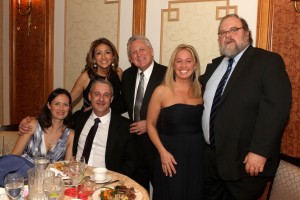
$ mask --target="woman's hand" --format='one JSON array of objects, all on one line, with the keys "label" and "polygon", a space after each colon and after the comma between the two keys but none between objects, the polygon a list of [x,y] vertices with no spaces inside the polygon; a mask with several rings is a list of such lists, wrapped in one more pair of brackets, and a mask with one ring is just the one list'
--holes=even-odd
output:
[{"label": "woman's hand", "polygon": [[178,164],[177,163],[175,159],[172,154],[171,154],[167,151],[163,152],[160,156],[161,157],[162,169],[166,176],[168,176],[172,177],[173,174],[176,174],[176,170],[174,165]]}]

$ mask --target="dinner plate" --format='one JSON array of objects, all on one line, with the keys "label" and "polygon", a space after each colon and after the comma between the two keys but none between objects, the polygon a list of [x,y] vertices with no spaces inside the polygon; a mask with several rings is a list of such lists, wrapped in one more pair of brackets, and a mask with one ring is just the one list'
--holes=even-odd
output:
[{"label": "dinner plate", "polygon": [[[107,190],[110,188],[101,188],[97,190],[93,193],[92,198],[92,200],[100,200],[100,197],[99,196],[102,191]],[[143,195],[142,194],[139,190],[135,189],[135,193],[136,197],[135,200],[141,200],[143,199]],[[113,188],[112,186],[111,188]]]},{"label": "dinner plate", "polygon": [[93,176],[94,175],[90,176],[92,181],[95,181],[95,183],[104,183],[108,182],[112,180],[112,177],[108,175],[107,176],[105,180],[94,180]]}]

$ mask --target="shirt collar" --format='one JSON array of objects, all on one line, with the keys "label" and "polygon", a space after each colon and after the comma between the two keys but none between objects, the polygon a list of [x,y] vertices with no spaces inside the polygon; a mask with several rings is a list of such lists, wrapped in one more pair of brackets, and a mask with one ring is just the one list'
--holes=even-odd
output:
[{"label": "shirt collar", "polygon": [[[148,79],[149,79],[153,70],[154,66],[154,61],[152,61],[152,62],[148,68],[143,72],[145,77]],[[141,72],[142,72],[139,68],[138,70],[138,75],[139,77]]]},{"label": "shirt collar", "polygon": [[102,124],[103,123],[104,124],[110,120],[111,116],[111,110],[109,107],[109,113],[106,114],[106,115],[99,117],[93,112],[95,111],[92,111],[91,117],[94,121],[96,118],[99,118]]}]

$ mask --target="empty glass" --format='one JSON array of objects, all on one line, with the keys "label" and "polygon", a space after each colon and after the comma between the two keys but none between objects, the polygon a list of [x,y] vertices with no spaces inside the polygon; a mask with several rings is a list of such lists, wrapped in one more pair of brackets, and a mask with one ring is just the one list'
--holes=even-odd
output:
[{"label": "empty glass", "polygon": [[63,180],[61,178],[57,177],[47,177],[49,178],[45,178],[43,182],[43,189],[44,193],[46,196],[48,200],[56,200],[60,199],[63,195],[64,189],[65,189]]},{"label": "empty glass", "polygon": [[74,156],[71,161],[66,167],[67,169],[67,174],[70,178],[72,182],[73,185],[75,185],[76,193],[76,199],[78,196],[78,184],[83,180],[85,169],[85,161],[84,157],[80,156]]}]

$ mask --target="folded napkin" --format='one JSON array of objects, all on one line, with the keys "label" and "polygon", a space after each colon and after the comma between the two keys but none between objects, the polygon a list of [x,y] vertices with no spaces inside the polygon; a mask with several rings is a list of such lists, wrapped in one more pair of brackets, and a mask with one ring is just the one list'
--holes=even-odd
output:
[{"label": "folded napkin", "polygon": [[6,155],[4,156],[0,156],[0,186],[4,187],[4,181],[5,177],[8,173],[17,172],[21,174],[25,178],[27,178],[27,172],[29,169],[34,167],[34,164],[30,162],[26,159],[20,156],[14,155]]}]

